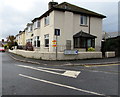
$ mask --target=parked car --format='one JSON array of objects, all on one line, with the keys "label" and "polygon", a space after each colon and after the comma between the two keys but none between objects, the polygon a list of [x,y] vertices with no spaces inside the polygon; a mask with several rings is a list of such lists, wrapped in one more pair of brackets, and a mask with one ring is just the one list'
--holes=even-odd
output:
[{"label": "parked car", "polygon": [[0,47],[0,52],[5,52],[5,51],[4,47]]}]

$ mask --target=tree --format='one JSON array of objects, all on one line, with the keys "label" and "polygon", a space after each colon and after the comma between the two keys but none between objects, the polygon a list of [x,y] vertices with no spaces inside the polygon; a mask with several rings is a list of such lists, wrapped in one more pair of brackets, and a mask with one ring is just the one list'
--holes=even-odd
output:
[{"label": "tree", "polygon": [[11,49],[13,45],[14,47],[15,45],[15,41],[14,43],[15,38],[12,34],[11,36],[8,36],[7,39],[7,43],[9,47],[9,49]]}]

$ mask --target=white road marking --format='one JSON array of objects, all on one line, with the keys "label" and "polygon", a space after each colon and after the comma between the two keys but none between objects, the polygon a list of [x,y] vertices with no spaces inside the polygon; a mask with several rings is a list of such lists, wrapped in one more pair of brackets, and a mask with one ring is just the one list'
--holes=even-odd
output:
[{"label": "white road marking", "polygon": [[[16,65],[20,67],[23,67],[23,68],[28,68],[28,69],[38,70],[38,71],[43,71],[43,72],[52,73],[52,74],[62,75],[62,76],[67,76],[67,77],[77,78],[78,75],[79,75],[80,71],[71,71],[71,73],[68,74],[64,74],[64,73],[57,73],[58,72],[48,71],[48,70],[43,70],[43,69],[35,68],[30,66],[25,66],[25,65]],[[70,70],[69,71],[70,71]],[[73,74],[72,73],[73,73]],[[70,75],[71,74],[71,75]]]},{"label": "white road marking", "polygon": [[68,71],[64,69],[60,69],[48,68],[42,67],[38,67],[38,68],[50,70],[59,71]]},{"label": "white road marking", "polygon": [[46,83],[58,86],[71,89],[83,92],[91,94],[97,95],[106,96],[103,94],[94,92],[86,90],[85,90],[71,86],[66,85],[53,82],[41,79],[40,79],[33,77],[21,74],[19,74],[19,76],[23,76],[22,77],[34,80]]},{"label": "white road marking", "polygon": [[72,76],[76,76],[77,77],[78,76],[80,72],[74,71],[67,71],[65,72],[61,75],[72,77]]}]

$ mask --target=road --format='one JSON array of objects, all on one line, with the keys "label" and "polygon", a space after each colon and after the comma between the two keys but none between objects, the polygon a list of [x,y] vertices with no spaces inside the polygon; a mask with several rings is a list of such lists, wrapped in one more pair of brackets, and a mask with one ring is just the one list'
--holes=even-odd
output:
[{"label": "road", "polygon": [[106,66],[106,64],[102,66],[60,66],[44,65],[39,65],[27,63],[16,61],[9,56],[8,55],[7,53],[0,53],[2,56],[2,95],[94,95],[99,96],[114,95],[118,95],[118,64],[111,64]]}]

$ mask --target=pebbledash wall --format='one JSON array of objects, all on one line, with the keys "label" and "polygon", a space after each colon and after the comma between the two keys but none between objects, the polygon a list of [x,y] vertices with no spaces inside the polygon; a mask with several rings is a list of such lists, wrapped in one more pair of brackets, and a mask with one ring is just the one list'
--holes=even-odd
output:
[{"label": "pebbledash wall", "polygon": [[[23,56],[24,57],[37,59],[48,60],[56,60],[56,53],[54,52],[48,52],[44,53],[46,52],[43,53],[38,51],[31,51],[17,50],[9,50],[9,52],[19,55]],[[100,52],[79,52],[78,55],[65,55],[64,52],[58,52],[58,55],[57,60],[72,60],[85,59],[100,58],[102,58],[102,53]]]}]

